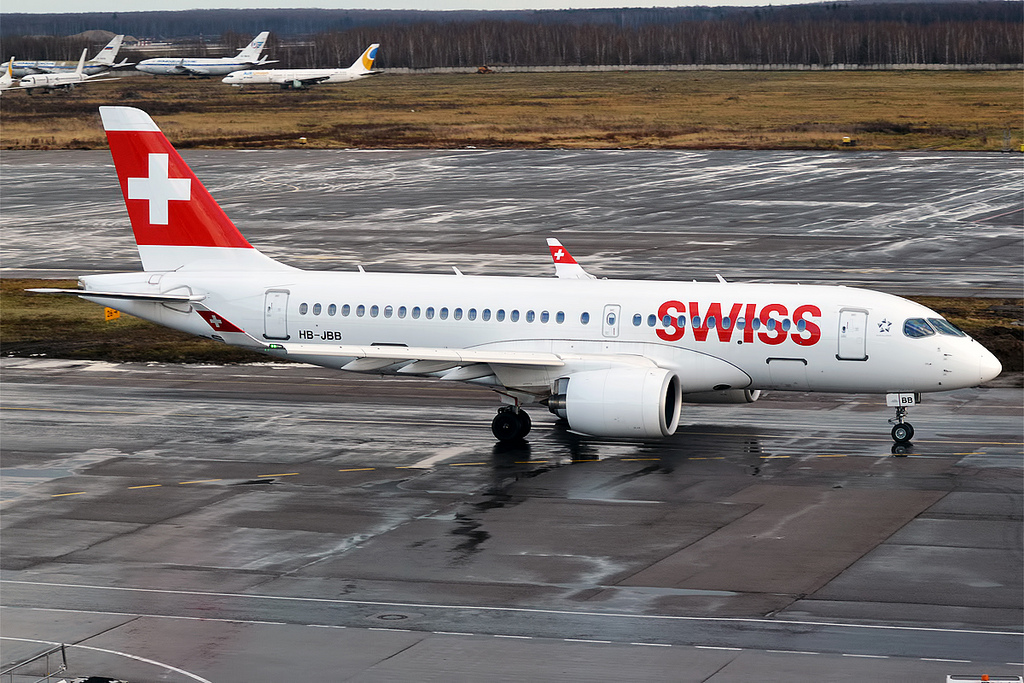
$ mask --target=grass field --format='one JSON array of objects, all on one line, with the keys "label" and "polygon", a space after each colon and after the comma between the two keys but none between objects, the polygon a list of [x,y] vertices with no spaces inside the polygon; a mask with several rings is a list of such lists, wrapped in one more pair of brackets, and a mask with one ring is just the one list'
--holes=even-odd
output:
[{"label": "grass field", "polygon": [[14,91],[3,96],[0,149],[103,148],[105,143],[96,108],[105,104],[134,105],[149,112],[177,146],[210,148],[353,147],[499,147],[817,149],[839,149],[843,136],[853,137],[857,149],[1000,150],[1008,142],[1018,151],[1024,142],[1021,109],[1024,85],[1021,72],[891,72],[650,72],[469,74],[453,75],[383,75],[346,85],[316,87],[307,91],[282,91],[275,87],[239,90],[218,81],[128,74],[120,81],[87,85],[69,94],[32,95]]},{"label": "grass field", "polygon": [[[0,310],[3,314],[0,329],[0,347],[7,356],[35,356],[94,360],[148,362],[234,363],[267,361],[269,357],[171,330],[126,315],[115,321],[105,322],[102,307],[73,297],[29,294],[23,290],[32,287],[75,287],[75,281],[31,280],[3,278],[0,282]],[[1024,359],[1024,328],[1019,324],[1024,313],[1021,299],[914,298],[938,311],[977,339],[998,356],[1006,371],[1021,372]]]}]

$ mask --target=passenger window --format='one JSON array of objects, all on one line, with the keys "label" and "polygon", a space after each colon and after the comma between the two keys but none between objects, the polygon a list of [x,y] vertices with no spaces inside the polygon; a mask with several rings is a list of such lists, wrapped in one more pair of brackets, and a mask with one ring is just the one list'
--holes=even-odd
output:
[{"label": "passenger window", "polygon": [[379,312],[379,306],[373,304],[370,308],[370,316],[374,318],[378,316]]},{"label": "passenger window", "polygon": [[439,317],[441,320],[445,320],[448,318],[449,310],[447,307],[442,307],[439,311]]},{"label": "passenger window", "polygon": [[349,304],[344,304],[342,307],[342,315],[343,317],[347,317],[349,316],[351,312],[351,308]]},{"label": "passenger window", "polygon": [[741,330],[745,329],[745,318],[741,317],[737,319],[736,325],[737,329]]},{"label": "passenger window", "polygon": [[709,316],[706,320],[706,326],[710,329],[714,329],[717,324],[717,319],[713,316]]},{"label": "passenger window", "polygon": [[541,312],[540,317],[540,321],[545,324],[549,322],[549,312],[545,310]]},{"label": "passenger window", "polygon": [[313,315],[317,316],[321,314],[322,308],[321,304],[316,302],[313,306]]},{"label": "passenger window", "polygon": [[642,315],[640,314],[635,314],[632,321],[634,326],[640,326],[642,323]]},{"label": "passenger window", "polygon": [[384,317],[387,318],[391,318],[393,314],[393,308],[391,305],[387,305],[384,309]]},{"label": "passenger window", "polygon": [[413,307],[411,314],[413,319],[419,319],[421,314],[421,310],[419,306],[415,306],[417,307]]},{"label": "passenger window", "polygon": [[556,323],[561,324],[563,323],[565,319],[565,315],[563,311],[558,311],[556,315]]},{"label": "passenger window", "polygon": [[647,319],[647,323],[649,327],[654,327],[657,323],[657,319],[655,315],[654,314],[650,314]]},{"label": "passenger window", "polygon": [[489,309],[483,309],[482,314],[481,316],[483,321],[489,321],[491,317],[491,310]]},{"label": "passenger window", "polygon": [[477,315],[477,310],[474,308],[472,308],[467,311],[467,316],[468,320],[472,321],[476,319]]},{"label": "passenger window", "polygon": [[454,309],[453,314],[453,318],[456,320],[461,320],[461,319],[463,315],[463,311],[464,310],[459,307],[458,307]]},{"label": "passenger window", "polygon": [[580,319],[581,323],[585,325],[589,323],[590,317],[589,312],[583,312],[581,315]]},{"label": "passenger window", "polygon": [[938,319],[932,318],[927,320],[939,333],[952,336],[964,337],[968,336],[965,333],[952,323],[943,319]]},{"label": "passenger window", "polygon": [[783,331],[789,331],[791,326],[791,322],[789,318],[782,320],[782,327]]},{"label": "passenger window", "polygon": [[301,303],[299,307],[299,311],[300,315],[304,315],[307,314],[308,310],[308,304],[306,303]]},{"label": "passenger window", "polygon": [[694,316],[691,321],[692,325],[695,329],[700,327],[701,319],[699,316]]},{"label": "passenger window", "polygon": [[676,323],[679,328],[685,328],[686,324],[686,318],[684,314],[677,315]]},{"label": "passenger window", "polygon": [[363,317],[365,313],[365,306],[363,305],[358,305],[356,311],[357,318],[358,317]]},{"label": "passenger window", "polygon": [[534,322],[535,318],[535,312],[532,310],[528,310],[526,314],[526,322],[530,323]]},{"label": "passenger window", "polygon": [[504,321],[505,317],[505,313],[504,309],[498,309],[496,313],[496,321],[500,322]]},{"label": "passenger window", "polygon": [[398,310],[398,317],[401,318],[405,318],[407,314],[407,309],[405,306],[401,306]]},{"label": "passenger window", "polygon": [[518,309],[513,309],[510,313],[509,318],[511,322],[518,322],[520,315]]},{"label": "passenger window", "polygon": [[663,316],[661,321],[663,327],[667,328],[672,325],[672,316],[668,315]]},{"label": "passenger window", "polygon": [[427,319],[433,319],[435,314],[435,311],[433,307],[427,307],[425,313],[426,320]]},{"label": "passenger window", "polygon": [[725,329],[729,329],[731,326],[732,322],[730,318],[731,317],[725,316],[722,320],[722,328]]},{"label": "passenger window", "polygon": [[337,308],[336,304],[331,303],[328,307],[327,312],[329,316],[335,316],[337,312]]},{"label": "passenger window", "polygon": [[921,318],[915,318],[913,319],[908,319],[904,322],[903,331],[906,336],[912,338],[922,338],[936,334],[927,321]]}]

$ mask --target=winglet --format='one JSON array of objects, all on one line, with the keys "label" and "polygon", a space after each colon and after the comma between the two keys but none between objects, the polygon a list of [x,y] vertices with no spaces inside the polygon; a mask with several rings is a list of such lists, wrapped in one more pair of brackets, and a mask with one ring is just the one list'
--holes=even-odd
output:
[{"label": "winglet", "polygon": [[551,238],[546,239],[554,265],[556,277],[570,279],[595,279],[594,276],[586,272],[576,261],[557,239]]}]

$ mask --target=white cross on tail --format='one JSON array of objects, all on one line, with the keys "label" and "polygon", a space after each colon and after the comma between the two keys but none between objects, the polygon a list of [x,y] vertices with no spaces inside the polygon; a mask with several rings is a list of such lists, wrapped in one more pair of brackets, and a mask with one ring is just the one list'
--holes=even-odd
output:
[{"label": "white cross on tail", "polygon": [[168,178],[169,154],[151,153],[148,156],[148,178],[127,178],[128,199],[143,199],[149,201],[149,223],[155,225],[169,225],[168,206],[170,201],[190,201],[191,180],[187,178]]}]

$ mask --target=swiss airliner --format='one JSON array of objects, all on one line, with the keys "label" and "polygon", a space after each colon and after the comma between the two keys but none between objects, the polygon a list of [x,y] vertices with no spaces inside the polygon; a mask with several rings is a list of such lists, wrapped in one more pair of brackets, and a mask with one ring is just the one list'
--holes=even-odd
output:
[{"label": "swiss airliner", "polygon": [[70,294],[173,328],[275,356],[349,371],[426,377],[490,386],[503,403],[491,425],[498,440],[521,440],[532,428],[524,404],[541,404],[568,422],[569,430],[598,437],[661,438],[676,432],[683,402],[749,403],[763,390],[884,393],[896,412],[891,435],[898,444],[908,444],[914,432],[904,415],[923,393],[975,386],[998,375],[1002,367],[992,354],[933,310],[896,296],[857,288],[818,286],[614,280],[592,278],[557,240],[547,242],[556,268],[552,278],[380,273],[303,271],[272,259],[250,245],[146,113],[133,107],[99,108],[142,263],[143,272],[81,276],[78,289],[37,291]]},{"label": "swiss airliner", "polygon": [[164,57],[144,60],[134,67],[139,71],[159,75],[186,75],[200,77],[221,76],[235,71],[273,62],[265,57],[260,57],[269,35],[268,30],[260,33],[234,57],[210,58]]},{"label": "swiss airliner", "polygon": [[371,44],[350,67],[329,69],[292,69],[242,70],[233,72],[221,80],[225,83],[238,87],[249,85],[278,85],[283,89],[304,89],[317,84],[333,84],[354,81],[380,73],[379,71],[373,71],[373,64],[380,44]]}]

